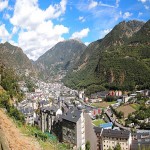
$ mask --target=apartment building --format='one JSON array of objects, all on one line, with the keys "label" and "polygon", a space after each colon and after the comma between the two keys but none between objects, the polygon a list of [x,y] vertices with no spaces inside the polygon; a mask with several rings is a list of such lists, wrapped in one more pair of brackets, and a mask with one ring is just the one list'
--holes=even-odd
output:
[{"label": "apartment building", "polygon": [[96,145],[97,149],[96,147],[97,150],[102,150],[102,138],[101,137],[103,129],[98,127],[94,127],[94,130],[97,138],[96,141],[97,144]]},{"label": "apartment building", "polygon": [[51,132],[53,129],[53,123],[56,117],[59,117],[57,116],[62,115],[62,111],[60,110],[58,106],[50,106],[52,107],[42,108],[41,107],[40,114],[40,118],[39,116],[40,120],[40,127],[43,132],[47,131]]},{"label": "apartment building", "polygon": [[148,130],[143,131],[145,132],[133,133],[132,135],[132,139],[131,150],[135,150],[142,149],[149,150],[150,148],[150,131]]},{"label": "apartment building", "polygon": [[62,119],[62,138],[64,142],[68,142],[72,144],[73,144],[74,149],[80,149],[85,150],[85,125],[84,112],[81,111],[76,109],[72,109],[67,112],[68,113],[63,114]]},{"label": "apartment building", "polygon": [[132,142],[131,133],[128,131],[122,131],[107,129],[99,128],[97,127],[96,126],[95,131],[97,138],[97,150],[108,150],[109,148],[114,149],[118,142],[120,145],[122,150],[130,150],[131,140]]}]

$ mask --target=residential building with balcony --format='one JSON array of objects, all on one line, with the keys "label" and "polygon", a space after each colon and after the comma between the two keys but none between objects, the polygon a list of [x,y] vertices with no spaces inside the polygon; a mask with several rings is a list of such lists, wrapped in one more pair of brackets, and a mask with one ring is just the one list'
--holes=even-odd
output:
[{"label": "residential building with balcony", "polygon": [[64,142],[68,142],[72,144],[75,149],[80,149],[85,150],[85,125],[84,112],[81,111],[76,109],[72,109],[70,110],[66,113],[62,115],[62,138]]},{"label": "residential building with balcony", "polygon": [[131,142],[132,141],[131,134],[129,131],[120,131],[116,130],[106,129],[95,127],[95,131],[97,138],[97,150],[108,150],[109,148],[114,149],[117,144],[119,143],[121,147],[121,150],[130,150]]}]

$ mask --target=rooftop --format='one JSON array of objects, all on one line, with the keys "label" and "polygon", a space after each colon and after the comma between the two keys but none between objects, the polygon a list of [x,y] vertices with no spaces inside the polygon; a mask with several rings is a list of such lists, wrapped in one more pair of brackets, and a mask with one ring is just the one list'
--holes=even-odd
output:
[{"label": "rooftop", "polygon": [[77,109],[70,109],[67,113],[62,116],[62,119],[67,120],[71,122],[72,122],[76,123],[79,119],[81,116],[82,111],[81,111]]},{"label": "rooftop", "polygon": [[109,123],[100,124],[100,127],[105,129],[106,128],[111,128],[113,124],[112,122],[107,122]]},{"label": "rooftop", "polygon": [[130,134],[130,132],[128,131],[122,131],[107,129],[103,129],[102,136],[104,137],[117,138],[128,139]]}]

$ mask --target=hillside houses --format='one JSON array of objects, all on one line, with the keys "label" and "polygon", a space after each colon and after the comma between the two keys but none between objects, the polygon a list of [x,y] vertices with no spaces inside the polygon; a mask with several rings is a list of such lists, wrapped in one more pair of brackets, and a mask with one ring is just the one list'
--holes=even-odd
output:
[{"label": "hillside houses", "polygon": [[[26,122],[32,125],[35,124],[44,132],[48,132],[55,135],[60,142],[64,142],[69,143],[71,147],[75,150],[81,149],[85,150],[85,146],[88,140],[89,141],[91,150],[106,150],[110,148],[114,148],[118,143],[121,145],[122,150],[135,150],[134,148],[140,143],[142,145],[146,145],[148,140],[145,137],[145,142],[143,142],[143,138],[139,139],[139,135],[137,135],[138,139],[132,137],[130,130],[130,128],[127,128],[120,124],[113,118],[113,114],[109,106],[105,108],[100,108],[92,106],[91,103],[96,102],[102,103],[100,102],[108,96],[115,96],[117,98],[114,104],[111,104],[114,109],[118,107],[123,103],[125,104],[129,103],[131,98],[134,98],[136,93],[129,95],[124,95],[119,91],[108,91],[98,92],[90,96],[92,97],[86,97],[83,91],[77,92],[79,91],[69,89],[60,83],[46,83],[37,81],[38,88],[34,92],[30,93],[26,92],[26,99],[18,104],[17,107],[25,116]],[[107,123],[96,126],[91,121],[101,116],[103,120]],[[149,106],[149,100],[145,103]],[[148,119],[143,121],[149,121],[149,117]],[[145,136],[142,132],[142,137]],[[87,100],[84,102],[85,97]],[[104,113],[102,116],[102,112]]]},{"label": "hillside houses", "polygon": [[84,114],[83,112],[76,109],[75,110],[73,109],[74,110],[69,110],[67,113],[62,115],[62,138],[64,142],[69,142],[74,145],[76,149],[79,149],[80,147],[84,150],[85,148],[85,125]]}]

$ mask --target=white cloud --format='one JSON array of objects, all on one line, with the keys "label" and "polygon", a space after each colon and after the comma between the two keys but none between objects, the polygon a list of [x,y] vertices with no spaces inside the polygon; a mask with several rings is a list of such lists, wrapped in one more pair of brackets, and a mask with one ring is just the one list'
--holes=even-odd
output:
[{"label": "white cloud", "polygon": [[97,3],[96,1],[92,0],[89,5],[88,8],[89,9],[91,9],[97,6],[98,5],[98,1]]},{"label": "white cloud", "polygon": [[118,9],[119,5],[120,0],[116,0],[116,6]]},{"label": "white cloud", "polygon": [[106,35],[107,34],[113,29],[106,29],[103,31]]},{"label": "white cloud", "polygon": [[16,46],[18,46],[18,43],[14,42],[16,41],[10,40],[8,42],[13,45]]},{"label": "white cloud", "polygon": [[99,4],[99,6],[110,7],[114,8],[115,6],[107,4],[105,4],[100,1]]},{"label": "white cloud", "polygon": [[100,30],[100,34],[99,38],[101,39],[102,38],[112,30],[113,29],[105,29],[101,31]]},{"label": "white cloud", "polygon": [[8,13],[4,13],[6,14],[3,14],[3,18],[6,19],[10,19],[10,15]]},{"label": "white cloud", "polygon": [[149,7],[150,6],[145,5],[144,4],[145,9],[147,9],[148,11]]},{"label": "white cloud", "polygon": [[1,24],[3,25],[0,25],[0,40],[3,42],[7,41],[10,37],[10,35],[6,28],[5,29],[5,24]]},{"label": "white cloud", "polygon": [[46,21],[48,22],[44,22],[39,25],[36,30],[24,31],[20,32],[19,35],[18,45],[22,47],[25,51],[25,52],[28,56],[30,58],[34,60],[38,58],[38,57],[44,53],[53,46],[60,41],[64,40],[65,39],[61,37],[62,34],[70,32],[68,28],[63,26],[64,25],[55,25],[55,27],[51,21]]},{"label": "white cloud", "polygon": [[12,30],[12,34],[16,34],[18,30],[18,29],[15,25]]},{"label": "white cloud", "polygon": [[137,0],[143,3],[144,3],[148,0]]},{"label": "white cloud", "polygon": [[79,19],[80,20],[78,21],[85,22],[85,18],[83,16],[79,16],[78,20]]},{"label": "white cloud", "polygon": [[0,11],[2,11],[6,8],[8,7],[8,0],[0,0]]},{"label": "white cloud", "polygon": [[88,29],[90,28],[86,28],[78,32],[74,32],[71,37],[71,38],[75,39],[73,38],[77,38],[81,39],[87,36],[90,30]]},{"label": "white cloud", "polygon": [[34,28],[40,23],[45,20],[57,18],[61,16],[65,11],[66,10],[66,6],[67,0],[61,0],[60,4],[51,5],[45,10],[41,10],[38,6],[38,1],[36,0],[17,0],[15,6],[14,14],[10,21],[13,25],[20,26],[23,28],[29,29],[33,29]]},{"label": "white cloud", "polygon": [[144,13],[140,12],[138,13],[138,17],[142,16],[143,14]]},{"label": "white cloud", "polygon": [[123,15],[123,19],[126,19],[132,16],[132,13],[128,12],[125,12]]},{"label": "white cloud", "polygon": [[59,19],[64,14],[66,10],[67,0],[63,0],[58,4],[51,5],[47,8],[44,10],[40,9],[38,5],[38,0],[16,0],[16,3],[14,9],[14,13],[10,21],[14,27],[12,31],[12,35],[19,31],[18,36],[18,45],[22,48],[29,58],[35,60],[46,51],[60,41],[64,40],[65,39],[61,36],[64,34],[69,32],[68,28],[60,24],[61,25],[54,25],[52,21],[52,19]]},{"label": "white cloud", "polygon": [[83,43],[87,46],[91,43],[89,42],[88,42]]}]

